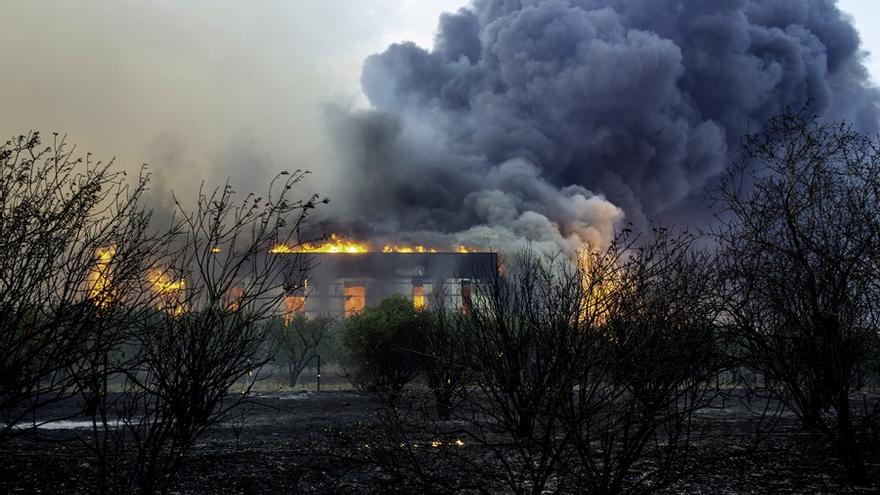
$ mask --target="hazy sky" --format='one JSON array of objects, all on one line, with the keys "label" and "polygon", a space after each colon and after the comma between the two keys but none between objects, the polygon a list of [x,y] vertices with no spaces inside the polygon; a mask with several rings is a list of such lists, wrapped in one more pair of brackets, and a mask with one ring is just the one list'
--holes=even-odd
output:
[{"label": "hazy sky", "polygon": [[[66,2],[33,0],[0,2],[0,18],[6,20],[0,34],[0,58],[6,62],[0,76],[0,135],[11,136],[32,129],[69,132],[71,141],[103,158],[115,156],[129,169],[149,161],[160,185],[174,184],[175,189],[191,188],[207,175],[218,178],[248,168],[243,188],[261,187],[277,170],[300,167],[316,171],[315,189],[320,190],[322,181],[345,180],[332,175],[332,152],[322,118],[324,105],[365,106],[359,83],[361,62],[367,55],[383,50],[391,41],[410,40],[429,47],[439,14],[465,5],[467,0],[266,0],[243,2],[228,0],[151,1],[101,0]],[[879,53],[869,61],[875,79],[880,78],[880,6],[877,0],[841,0],[841,6],[853,14],[867,50]]]},{"label": "hazy sky", "polygon": [[410,39],[429,46],[439,13],[463,5],[465,0],[286,0],[243,2],[228,0],[175,1],[94,0],[73,2],[29,1],[0,3],[0,17],[6,20],[0,34],[0,59],[6,61],[0,75],[0,135],[11,136],[32,129],[69,132],[71,141],[101,157],[115,156],[130,169],[149,161],[160,182],[192,186],[211,170],[215,176],[229,175],[230,168],[250,167],[254,188],[266,183],[276,170],[300,167],[321,173],[328,158],[322,106],[326,104],[365,105],[358,81],[362,59],[395,41]]}]

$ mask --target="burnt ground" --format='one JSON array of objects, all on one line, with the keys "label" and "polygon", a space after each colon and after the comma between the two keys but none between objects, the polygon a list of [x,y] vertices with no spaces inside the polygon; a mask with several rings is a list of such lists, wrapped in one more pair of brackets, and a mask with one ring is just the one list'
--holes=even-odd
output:
[{"label": "burnt ground", "polygon": [[[373,399],[351,391],[338,390],[325,392],[274,393],[259,398],[240,412],[247,418],[244,422],[233,420],[211,429],[192,451],[171,492],[181,494],[412,493],[427,491],[403,471],[380,467],[372,461],[382,457],[365,439],[382,440],[381,409]],[[861,487],[846,486],[841,480],[839,467],[829,453],[828,446],[816,437],[798,432],[793,418],[783,418],[760,451],[721,458],[698,473],[667,488],[664,493],[725,494],[799,494],[880,493],[880,468],[874,456],[870,467],[872,485]],[[64,429],[41,429],[36,437],[18,438],[0,450],[0,494],[33,493],[69,494],[92,493],[95,466],[81,440],[89,435],[86,429],[68,428]],[[702,412],[699,420],[711,425],[712,435],[707,447],[715,450],[726,442],[735,443],[749,437],[753,425],[745,411],[729,408]],[[457,472],[442,472],[444,468],[440,464],[432,467],[448,479],[464,475]],[[72,403],[56,406],[61,409],[77,407]],[[438,447],[468,450],[469,445],[457,447]],[[429,472],[432,468],[429,462],[421,467]]]}]

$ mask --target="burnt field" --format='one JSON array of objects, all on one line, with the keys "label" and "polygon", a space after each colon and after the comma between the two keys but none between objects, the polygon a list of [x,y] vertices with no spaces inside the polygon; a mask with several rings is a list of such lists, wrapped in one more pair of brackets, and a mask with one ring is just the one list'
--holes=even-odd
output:
[{"label": "burnt field", "polygon": [[[506,493],[501,477],[500,443],[473,442],[466,423],[453,419],[443,422],[448,435],[444,437],[419,431],[404,431],[406,427],[394,426],[387,409],[370,396],[346,390],[320,392],[276,392],[263,395],[235,409],[228,420],[210,429],[189,453],[169,492],[182,494],[393,493]],[[840,468],[822,437],[802,432],[794,418],[783,414],[771,430],[765,430],[756,449],[753,445],[759,417],[734,398],[696,412],[693,430],[701,432],[690,453],[696,461],[693,471],[660,493],[750,494],[851,493],[878,493],[880,474],[877,451],[868,460],[870,485],[854,486],[844,483]],[[85,443],[91,439],[88,418],[72,416],[68,421],[50,424],[3,446],[0,470],[0,493],[34,493],[75,494],[95,492],[96,464]],[[81,405],[72,400],[54,406],[53,416],[74,415]],[[399,408],[412,410],[418,401],[402,400]]]}]

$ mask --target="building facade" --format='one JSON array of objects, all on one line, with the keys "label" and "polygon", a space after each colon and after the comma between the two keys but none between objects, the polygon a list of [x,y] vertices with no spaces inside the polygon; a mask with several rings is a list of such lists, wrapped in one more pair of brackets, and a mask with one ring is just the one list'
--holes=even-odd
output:
[{"label": "building facade", "polygon": [[301,286],[285,295],[285,307],[289,314],[303,314],[307,316],[328,315],[346,318],[394,294],[409,298],[417,308],[427,308],[442,304],[446,309],[460,308],[467,310],[473,303],[477,293],[476,288],[492,278],[498,269],[498,258],[496,253],[311,253],[307,254],[305,280]]}]

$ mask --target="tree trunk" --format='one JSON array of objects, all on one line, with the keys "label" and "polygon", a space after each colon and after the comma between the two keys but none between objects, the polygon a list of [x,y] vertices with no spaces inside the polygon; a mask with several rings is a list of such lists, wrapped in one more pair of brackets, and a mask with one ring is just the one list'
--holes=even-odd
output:
[{"label": "tree trunk", "polygon": [[861,445],[858,440],[853,424],[850,401],[847,386],[842,386],[838,393],[838,423],[837,427],[839,437],[837,443],[838,451],[845,468],[848,481],[853,484],[862,485],[867,484],[867,472]]},{"label": "tree trunk", "polygon": [[822,414],[822,407],[814,394],[812,394],[801,407],[801,420],[802,428],[811,432],[818,432],[827,431]]},{"label": "tree trunk", "polygon": [[152,469],[148,469],[144,472],[141,472],[140,478],[138,481],[138,495],[154,495],[156,492],[156,479],[157,474]]},{"label": "tree trunk", "polygon": [[534,416],[532,412],[531,403],[529,400],[525,399],[520,402],[517,412],[518,414],[518,423],[516,429],[516,435],[521,438],[531,438],[533,431]]},{"label": "tree trunk", "polygon": [[288,363],[288,382],[290,388],[294,388],[298,381],[299,373],[296,371],[294,366],[290,363]]},{"label": "tree trunk", "polygon": [[452,408],[451,397],[448,392],[439,392],[435,394],[435,400],[439,419],[444,420],[448,420],[450,417]]}]

